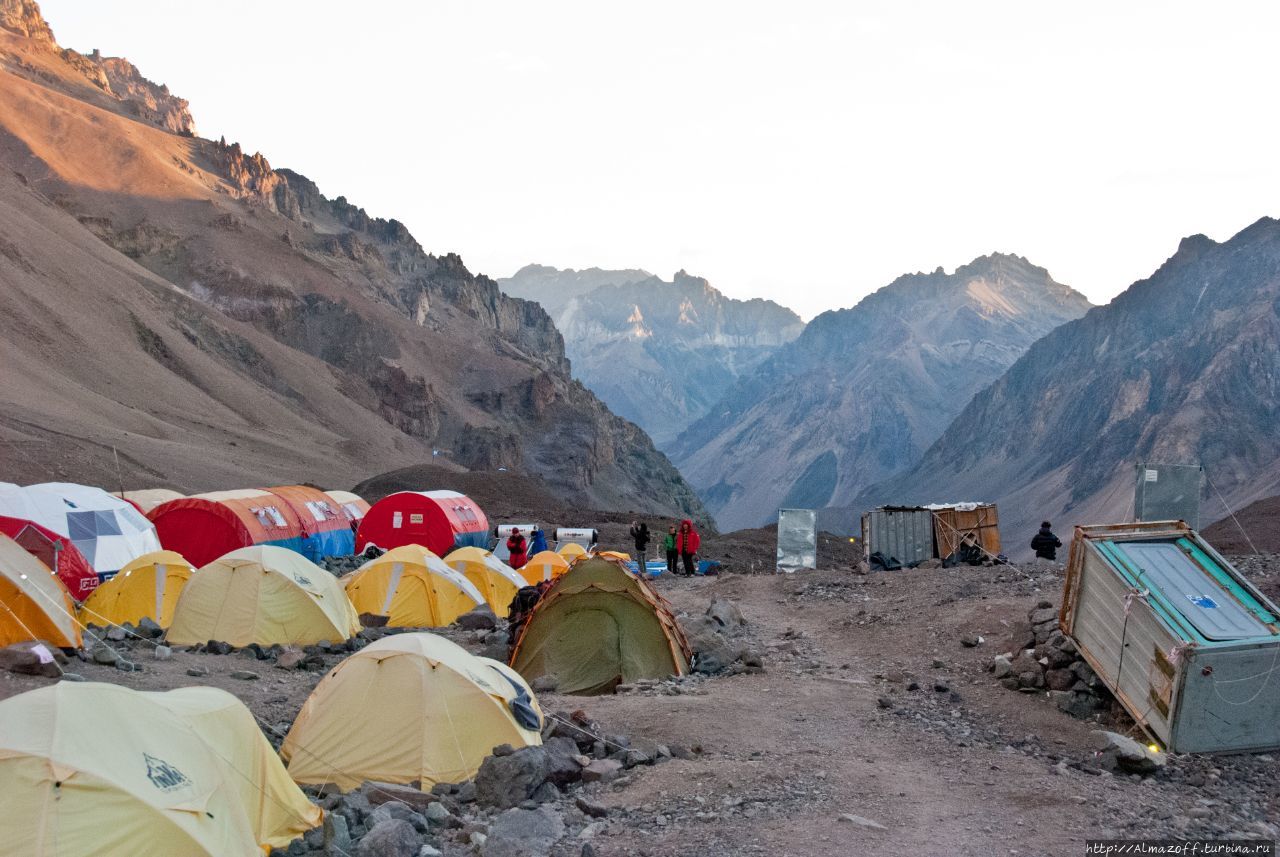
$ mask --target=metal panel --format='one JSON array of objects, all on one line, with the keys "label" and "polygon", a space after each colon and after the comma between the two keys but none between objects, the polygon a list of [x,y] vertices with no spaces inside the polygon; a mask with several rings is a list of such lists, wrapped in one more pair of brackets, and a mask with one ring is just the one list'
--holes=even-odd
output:
[{"label": "metal panel", "polygon": [[1280,645],[1271,644],[1242,646],[1219,650],[1195,651],[1183,673],[1183,686],[1178,700],[1176,721],[1170,748],[1182,752],[1229,752],[1270,750],[1280,746]]},{"label": "metal panel", "polygon": [[1149,587],[1159,590],[1178,612],[1206,638],[1212,640],[1235,640],[1272,635],[1271,629],[1214,581],[1172,541],[1116,543],[1114,548],[1130,561],[1140,572]]},{"label": "metal panel", "polygon": [[937,547],[937,556],[944,558],[955,552],[966,537],[971,535],[987,554],[994,556],[1001,553],[1001,545],[997,507],[993,504],[980,506],[973,509],[935,509],[935,543]]},{"label": "metal panel", "polygon": [[1199,529],[1199,508],[1203,468],[1199,465],[1139,463],[1136,465],[1135,518],[1139,521],[1184,521],[1193,529]]},{"label": "metal panel", "polygon": [[779,511],[777,537],[777,571],[790,573],[803,568],[817,568],[816,547],[816,514],[815,510],[795,509],[783,509]]},{"label": "metal panel", "polygon": [[905,566],[935,557],[933,513],[927,509],[886,507],[872,510],[864,516],[863,537],[866,557],[878,551],[887,558],[896,559]]}]

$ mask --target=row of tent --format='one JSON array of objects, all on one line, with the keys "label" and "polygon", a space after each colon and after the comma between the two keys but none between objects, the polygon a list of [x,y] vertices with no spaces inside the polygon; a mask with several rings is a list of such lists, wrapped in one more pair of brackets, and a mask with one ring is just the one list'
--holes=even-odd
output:
[{"label": "row of tent", "polygon": [[446,639],[426,632],[385,637],[343,660],[320,681],[299,712],[277,757],[246,706],[227,692],[205,686],[143,693],[111,684],[62,682],[0,701],[0,801],[10,822],[0,825],[7,853],[55,857],[139,852],[214,856],[259,854],[286,845],[323,821],[323,810],[311,803],[297,785],[333,783],[346,791],[368,780],[430,786],[471,779],[495,745],[541,745],[542,712],[529,685],[506,665],[470,654]]}]

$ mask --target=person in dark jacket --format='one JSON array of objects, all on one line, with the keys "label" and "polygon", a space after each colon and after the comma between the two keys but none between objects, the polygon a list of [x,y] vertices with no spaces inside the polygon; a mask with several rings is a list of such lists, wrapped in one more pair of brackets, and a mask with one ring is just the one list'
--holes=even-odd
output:
[{"label": "person in dark jacket", "polygon": [[669,526],[668,534],[664,537],[664,545],[668,572],[673,575],[678,574],[679,553],[677,549],[677,527],[673,524]]},{"label": "person in dark jacket", "polygon": [[650,532],[646,523],[633,521],[630,528],[630,535],[633,540],[637,559],[641,566],[645,563],[647,552],[647,547],[650,540]]},{"label": "person in dark jacket", "polygon": [[528,556],[526,540],[518,528],[513,528],[510,536],[506,542],[506,546],[510,555],[508,563],[512,569],[518,570],[526,564]]},{"label": "person in dark jacket", "polygon": [[1056,549],[1062,546],[1062,541],[1052,532],[1050,521],[1043,521],[1038,532],[1031,541],[1030,546],[1035,552],[1037,557],[1056,562]]},{"label": "person in dark jacket", "polygon": [[694,560],[700,549],[700,536],[690,519],[683,520],[677,533],[677,549],[683,564],[685,576],[693,576],[695,572]]}]

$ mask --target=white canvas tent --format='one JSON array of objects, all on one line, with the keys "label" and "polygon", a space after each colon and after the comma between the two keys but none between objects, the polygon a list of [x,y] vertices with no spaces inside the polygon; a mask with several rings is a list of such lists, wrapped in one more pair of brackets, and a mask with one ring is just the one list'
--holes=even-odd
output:
[{"label": "white canvas tent", "polygon": [[32,521],[69,539],[80,551],[102,578],[109,577],[133,559],[161,548],[154,526],[129,503],[98,488],[70,483],[42,483],[22,487],[10,485],[0,486],[0,515]]}]

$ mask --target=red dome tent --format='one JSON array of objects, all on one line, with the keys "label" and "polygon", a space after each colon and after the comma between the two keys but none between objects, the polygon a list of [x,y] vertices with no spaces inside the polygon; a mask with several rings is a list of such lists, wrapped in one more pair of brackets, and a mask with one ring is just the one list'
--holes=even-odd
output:
[{"label": "red dome tent", "polygon": [[181,554],[198,568],[233,550],[254,545],[273,545],[291,549],[317,563],[324,556],[351,555],[354,537],[339,505],[321,491],[304,486],[285,486],[269,489],[248,489],[207,493],[170,501],[153,508],[148,516],[155,526],[163,547]]},{"label": "red dome tent", "polygon": [[468,497],[454,491],[431,491],[427,492],[400,492],[389,495],[373,505],[362,520],[356,535],[357,553],[372,543],[383,551],[409,544],[419,544],[441,557],[456,548],[471,546],[488,549],[489,529],[487,517],[477,504]]},{"label": "red dome tent", "polygon": [[36,523],[19,518],[0,516],[0,532],[9,537],[46,566],[54,571],[76,601],[83,601],[99,583],[98,574],[72,541]]}]

